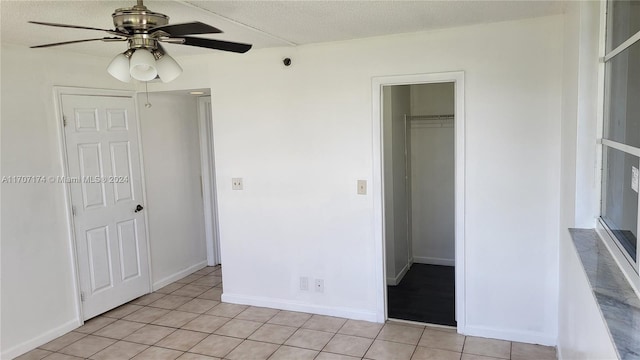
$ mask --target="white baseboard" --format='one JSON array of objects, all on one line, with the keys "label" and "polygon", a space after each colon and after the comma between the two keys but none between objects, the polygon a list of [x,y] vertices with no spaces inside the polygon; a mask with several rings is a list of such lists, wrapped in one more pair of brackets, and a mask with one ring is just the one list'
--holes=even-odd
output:
[{"label": "white baseboard", "polygon": [[315,314],[340,317],[357,320],[363,320],[372,322],[376,322],[377,317],[375,311],[366,311],[358,309],[348,308],[331,307],[313,304],[303,303],[282,299],[248,296],[233,294],[223,293],[221,298],[222,302],[263,307],[292,311],[303,312]]},{"label": "white baseboard", "polygon": [[403,268],[398,275],[394,278],[387,277],[387,285],[390,286],[395,286],[399,284],[408,271],[410,267],[410,265],[414,262],[411,262],[406,265]]},{"label": "white baseboard", "polygon": [[79,327],[81,323],[79,319],[74,319],[58,327],[48,331],[34,338],[19,344],[2,352],[0,356],[1,359],[12,359],[21,355],[53,340]]},{"label": "white baseboard", "polygon": [[422,257],[414,256],[414,261],[415,263],[426,264],[436,265],[451,266],[455,266],[455,260],[453,259],[440,258],[432,257]]},{"label": "white baseboard", "polygon": [[199,270],[207,266],[207,259],[201,262],[179,271],[175,273],[153,283],[152,291],[155,291],[178,280]]},{"label": "white baseboard", "polygon": [[515,330],[490,328],[488,327],[466,325],[464,329],[464,335],[468,335],[503,340],[550,346],[557,346],[557,340],[554,336],[550,336],[547,334],[536,332],[531,332]]}]

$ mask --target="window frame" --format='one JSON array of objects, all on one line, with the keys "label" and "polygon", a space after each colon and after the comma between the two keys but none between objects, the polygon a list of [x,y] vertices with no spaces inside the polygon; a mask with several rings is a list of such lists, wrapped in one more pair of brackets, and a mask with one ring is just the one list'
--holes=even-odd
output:
[{"label": "window frame", "polygon": [[[635,262],[605,222],[602,216],[602,208],[604,197],[603,191],[604,187],[605,155],[605,148],[614,149],[633,156],[640,157],[640,148],[621,143],[604,138],[605,126],[608,126],[609,115],[607,105],[610,89],[609,83],[610,79],[605,79],[606,64],[618,55],[640,41],[640,31],[633,34],[619,45],[607,53],[606,43],[607,35],[610,29],[608,15],[610,2],[616,0],[606,0],[601,2],[601,8],[600,49],[601,59],[598,70],[598,103],[597,146],[597,159],[599,167],[595,189],[598,200],[598,218],[596,230],[623,272],[627,280],[632,286],[636,293],[640,298],[640,244],[636,244],[636,259]],[[640,235],[640,199],[638,203],[638,215],[636,233]]]}]

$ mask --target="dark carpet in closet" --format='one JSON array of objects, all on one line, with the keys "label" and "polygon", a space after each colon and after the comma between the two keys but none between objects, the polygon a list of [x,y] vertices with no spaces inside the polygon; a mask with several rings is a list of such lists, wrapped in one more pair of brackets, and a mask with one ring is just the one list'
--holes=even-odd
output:
[{"label": "dark carpet in closet", "polygon": [[456,326],[455,315],[455,267],[423,264],[413,264],[398,286],[387,286],[388,296],[388,314],[389,318],[452,326]]}]

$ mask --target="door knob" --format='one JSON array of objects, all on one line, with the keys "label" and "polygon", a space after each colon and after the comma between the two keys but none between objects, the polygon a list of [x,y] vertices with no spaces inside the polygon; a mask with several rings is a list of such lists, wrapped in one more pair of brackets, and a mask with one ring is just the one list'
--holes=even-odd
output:
[{"label": "door knob", "polygon": [[138,204],[135,209],[134,212],[138,212],[143,210],[144,209],[142,205]]}]

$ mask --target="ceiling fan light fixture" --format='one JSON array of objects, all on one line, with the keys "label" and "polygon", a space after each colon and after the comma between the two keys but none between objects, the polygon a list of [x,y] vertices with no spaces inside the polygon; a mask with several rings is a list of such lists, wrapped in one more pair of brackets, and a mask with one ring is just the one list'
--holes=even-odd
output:
[{"label": "ceiling fan light fixture", "polygon": [[175,60],[166,54],[160,42],[239,53],[244,53],[250,50],[253,45],[191,36],[194,35],[223,33],[220,29],[211,26],[198,21],[174,24],[169,24],[169,19],[167,15],[151,11],[143,4],[143,0],[137,0],[135,6],[116,9],[112,16],[115,29],[105,29],[93,27],[38,21],[28,21],[33,24],[54,27],[89,30],[105,32],[111,36],[107,37],[84,39],[36,45],[30,48],[46,48],[56,46],[95,41],[111,42],[118,41],[128,41],[128,50],[116,56],[110,63],[107,68],[108,73],[120,81],[129,83],[133,79],[145,82],[151,81],[158,77],[164,83],[170,82],[179,76],[183,70]]},{"label": "ceiling fan light fixture", "polygon": [[128,83],[131,81],[130,67],[129,60],[131,54],[130,52],[126,52],[117,55],[110,63],[107,68],[108,73],[118,80]]},{"label": "ceiling fan light fixture", "polygon": [[156,67],[158,75],[163,83],[167,83],[172,81],[178,77],[182,73],[183,69],[181,67],[172,57],[165,53],[165,54],[160,57],[156,60]]},{"label": "ceiling fan light fixture", "polygon": [[131,77],[137,80],[142,81],[151,81],[158,75],[155,58],[151,52],[145,49],[137,49],[132,55],[129,61],[129,70]]}]

